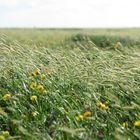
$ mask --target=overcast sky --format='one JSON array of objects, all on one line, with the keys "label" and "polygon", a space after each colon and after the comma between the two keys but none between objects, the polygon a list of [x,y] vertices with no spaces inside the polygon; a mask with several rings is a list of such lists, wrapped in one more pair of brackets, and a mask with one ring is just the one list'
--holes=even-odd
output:
[{"label": "overcast sky", "polygon": [[0,0],[0,27],[140,27],[140,0]]}]

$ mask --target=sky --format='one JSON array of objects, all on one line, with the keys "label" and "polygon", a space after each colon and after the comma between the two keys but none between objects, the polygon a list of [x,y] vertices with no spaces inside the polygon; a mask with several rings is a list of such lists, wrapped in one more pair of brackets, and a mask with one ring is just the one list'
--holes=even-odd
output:
[{"label": "sky", "polygon": [[0,0],[0,27],[40,27],[45,28],[43,27],[56,28],[58,27],[63,28],[67,27],[66,28],[70,27],[74,28],[91,28],[95,27],[100,28],[119,27],[140,27],[140,20],[139,16],[140,12],[140,0]]}]

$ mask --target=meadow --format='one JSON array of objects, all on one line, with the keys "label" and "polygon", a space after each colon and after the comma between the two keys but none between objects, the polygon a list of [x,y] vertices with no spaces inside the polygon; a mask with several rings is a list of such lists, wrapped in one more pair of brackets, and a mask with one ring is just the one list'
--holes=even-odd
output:
[{"label": "meadow", "polygon": [[0,29],[0,140],[140,140],[140,29]]}]

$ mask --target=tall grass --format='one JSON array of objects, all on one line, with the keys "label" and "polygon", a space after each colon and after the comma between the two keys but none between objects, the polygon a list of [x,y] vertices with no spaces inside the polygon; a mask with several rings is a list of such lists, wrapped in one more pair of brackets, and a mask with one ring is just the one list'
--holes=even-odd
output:
[{"label": "tall grass", "polygon": [[[0,45],[0,129],[0,136],[2,137],[2,131],[8,131],[13,139],[48,140],[54,139],[61,140],[65,139],[70,140],[76,140],[81,139],[85,140],[102,139],[112,140],[113,139],[124,140],[129,139],[136,140],[140,138],[140,130],[138,126],[134,126],[135,121],[140,121],[140,87],[140,52],[138,40],[134,36],[129,34],[129,37],[114,37],[104,35],[95,34],[90,31],[84,30],[71,31],[59,30],[48,30],[1,30]],[[30,86],[32,82],[36,82],[38,85],[42,85],[48,92],[43,94],[43,90],[39,90],[38,87],[32,88]],[[78,121],[79,115],[83,115],[87,111],[93,114]],[[123,44],[120,48],[114,48],[114,45],[119,41]],[[31,73],[37,70],[39,70],[39,74],[33,77]],[[98,106],[99,101],[100,102],[109,109]],[[32,102],[31,98],[33,96],[37,96],[37,100]],[[9,94],[12,97],[4,99],[5,94]],[[103,46],[99,43],[104,42],[106,46]],[[110,44],[106,44],[106,43],[109,39]],[[128,126],[123,124],[127,122]],[[9,135],[6,139],[11,138]],[[45,80],[41,80],[43,76]]]}]

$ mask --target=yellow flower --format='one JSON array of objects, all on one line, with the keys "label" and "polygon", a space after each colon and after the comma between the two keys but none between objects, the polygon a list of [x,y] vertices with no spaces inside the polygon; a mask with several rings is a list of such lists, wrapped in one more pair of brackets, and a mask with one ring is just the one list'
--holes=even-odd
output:
[{"label": "yellow flower", "polygon": [[43,74],[42,76],[41,74],[41,80],[44,82],[46,78],[47,77]]},{"label": "yellow flower", "polygon": [[78,122],[83,121],[84,117],[83,115],[80,115],[76,117],[76,119]]},{"label": "yellow flower", "polygon": [[0,135],[0,140],[5,140],[4,136]]},{"label": "yellow flower", "polygon": [[128,122],[126,121],[124,122],[123,122],[122,126],[123,124],[123,127],[127,128],[128,126]]},{"label": "yellow flower", "polygon": [[31,74],[32,76],[36,76],[35,72],[32,72]]},{"label": "yellow flower", "polygon": [[30,88],[33,89],[37,86],[36,82],[32,82],[30,85]]},{"label": "yellow flower", "polygon": [[96,103],[97,107],[99,107],[101,109],[105,110],[109,110],[109,107],[105,104],[99,101],[99,102]]},{"label": "yellow flower", "polygon": [[41,91],[45,89],[44,88],[42,85],[38,85],[37,88],[37,89]]},{"label": "yellow flower", "polygon": [[35,117],[36,117],[38,113],[35,111],[36,112],[32,112],[32,116]]},{"label": "yellow flower", "polygon": [[95,104],[98,106],[98,107],[103,103],[99,101]]},{"label": "yellow flower", "polygon": [[135,121],[134,126],[140,126],[140,119],[139,121]]},{"label": "yellow flower", "polygon": [[31,99],[30,97],[31,101],[37,101],[37,96],[33,95],[32,97],[31,95]]},{"label": "yellow flower", "polygon": [[36,70],[30,74],[33,76],[36,76],[41,74],[39,69]]},{"label": "yellow flower", "polygon": [[50,91],[47,90],[43,90],[43,93],[46,94]]},{"label": "yellow flower", "polygon": [[2,131],[2,135],[5,137],[9,137],[10,135],[9,131]]},{"label": "yellow flower", "polygon": [[41,74],[39,69],[37,69],[37,71],[36,69],[34,73],[37,75],[40,75]]},{"label": "yellow flower", "polygon": [[83,118],[90,117],[91,117],[92,113],[90,111],[86,111],[83,116],[85,117]]},{"label": "yellow flower", "polygon": [[12,94],[8,93],[3,96],[3,100],[8,101],[6,100],[10,100],[12,96],[10,95]]}]

